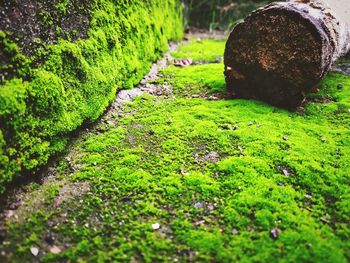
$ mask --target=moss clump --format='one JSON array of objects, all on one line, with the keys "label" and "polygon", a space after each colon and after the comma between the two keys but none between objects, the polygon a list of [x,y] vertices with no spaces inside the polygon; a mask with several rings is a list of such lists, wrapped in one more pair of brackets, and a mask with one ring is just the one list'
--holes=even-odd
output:
[{"label": "moss clump", "polygon": [[222,74],[218,74],[219,72],[223,72],[224,65],[221,63],[217,64],[199,65],[183,68],[180,68],[172,66],[162,70],[161,73],[164,76],[161,78],[156,80],[155,83],[167,83],[173,86],[174,93],[183,96],[193,97],[196,96],[204,96],[216,93],[221,93],[225,92],[226,87],[224,77],[223,79]]},{"label": "moss clump", "polygon": [[[182,24],[181,9],[177,1],[173,0],[161,1],[126,1],[118,2],[106,0],[99,2],[93,9],[87,38],[72,42],[62,39],[58,40],[57,44],[46,45],[44,49],[37,50],[33,60],[42,59],[41,63],[28,71],[27,60],[14,44],[9,44],[8,36],[2,31],[0,36],[1,46],[9,59],[7,64],[0,69],[5,72],[15,72],[16,77],[8,79],[1,84],[0,91],[0,121],[1,137],[0,144],[2,160],[0,168],[0,192],[4,192],[4,183],[8,182],[15,176],[26,171],[31,171],[46,163],[51,155],[64,149],[67,134],[84,123],[95,120],[106,108],[114,98],[117,90],[124,88],[129,88],[139,82],[150,66],[167,48],[167,42],[172,39],[179,39],[182,34]],[[59,8],[63,12],[67,1],[61,1]]]},{"label": "moss clump", "polygon": [[222,59],[224,52],[224,48],[226,40],[222,39],[196,39],[192,37],[187,44],[181,45],[177,51],[172,53],[172,56],[176,58],[191,58],[194,62],[201,63],[210,63],[222,61]]},{"label": "moss clump", "polygon": [[[8,235],[0,249],[5,251],[7,261],[27,261],[35,259],[30,253],[30,247],[38,247],[40,251],[40,260],[44,262],[71,261],[143,261],[248,262],[294,261],[299,262],[346,262],[350,260],[349,196],[350,130],[350,78],[336,74],[329,74],[320,86],[319,100],[329,96],[333,100],[324,104],[309,102],[304,113],[292,113],[259,102],[246,100],[218,100],[212,101],[200,98],[189,98],[186,88],[196,85],[195,91],[209,92],[217,85],[212,76],[222,76],[222,64],[189,67],[180,69],[171,67],[164,71],[175,87],[182,87],[174,96],[160,97],[145,95],[125,106],[123,117],[111,117],[77,140],[66,158],[62,158],[56,169],[58,178],[91,185],[90,191],[75,201],[66,202],[52,209],[52,198],[58,191],[54,188],[41,210],[26,214],[21,224],[14,219],[7,220]],[[53,244],[61,248],[62,252],[56,255],[49,252],[51,244],[46,241],[47,234],[54,238]],[[340,82],[344,85],[341,91],[337,87]],[[191,74],[192,82],[186,72]]]},{"label": "moss clump", "polygon": [[0,68],[0,84],[3,84],[5,80],[9,80],[15,77],[23,78],[27,78],[30,74],[30,60],[25,57],[20,51],[16,43],[7,38],[7,36],[4,32],[0,31],[0,57],[1,61]]}]

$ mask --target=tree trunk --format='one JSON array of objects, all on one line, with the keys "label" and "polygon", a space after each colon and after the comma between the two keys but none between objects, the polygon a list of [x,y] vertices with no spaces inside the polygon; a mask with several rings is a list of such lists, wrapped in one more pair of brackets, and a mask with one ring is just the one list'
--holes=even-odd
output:
[{"label": "tree trunk", "polygon": [[333,62],[341,56],[345,55],[350,49],[350,0],[321,0],[317,1],[299,0],[300,1],[276,2],[259,9],[255,11],[233,29],[226,44],[226,48],[224,57],[226,82],[228,87],[237,97],[259,99],[274,105],[290,109],[294,109],[300,105],[305,97],[329,70]]}]

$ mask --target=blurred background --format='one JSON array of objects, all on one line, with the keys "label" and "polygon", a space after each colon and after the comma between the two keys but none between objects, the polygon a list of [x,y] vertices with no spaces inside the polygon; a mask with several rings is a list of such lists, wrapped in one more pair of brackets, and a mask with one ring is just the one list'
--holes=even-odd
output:
[{"label": "blurred background", "polygon": [[247,15],[253,10],[257,8],[273,1],[265,0],[184,0],[186,17],[187,17],[187,25],[190,27],[194,27],[212,30],[221,30],[225,31],[229,30],[233,27],[236,22],[243,18]]}]

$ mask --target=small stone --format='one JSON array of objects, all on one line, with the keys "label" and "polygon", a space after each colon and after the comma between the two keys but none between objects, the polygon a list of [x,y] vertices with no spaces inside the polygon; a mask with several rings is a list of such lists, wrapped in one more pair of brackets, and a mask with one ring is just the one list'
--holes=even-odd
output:
[{"label": "small stone", "polygon": [[326,142],[326,139],[325,138],[321,138],[322,143],[323,142]]},{"label": "small stone", "polygon": [[176,59],[174,63],[175,66],[183,67],[190,66],[193,62],[191,58],[184,58],[180,59]]},{"label": "small stone", "polygon": [[56,246],[52,246],[53,247],[50,247],[49,251],[51,251],[49,252],[53,254],[57,254],[61,253],[61,249],[60,248]]},{"label": "small stone", "polygon": [[154,230],[158,230],[160,228],[160,224],[158,223],[154,223],[156,224],[152,224],[152,229]]},{"label": "small stone", "polygon": [[310,199],[312,199],[312,195],[308,194],[307,195],[306,193],[305,198]]},{"label": "small stone", "polygon": [[204,161],[212,163],[218,162],[220,160],[220,156],[217,152],[213,151],[209,152],[206,156],[203,157]]},{"label": "small stone", "polygon": [[283,136],[283,140],[286,141],[288,141],[289,138],[287,136]]},{"label": "small stone", "polygon": [[338,91],[339,90],[343,89],[343,84],[338,84],[337,87]]},{"label": "small stone", "polygon": [[14,214],[14,210],[8,210],[6,214],[7,219],[8,218],[13,217],[15,213]]},{"label": "small stone", "polygon": [[39,249],[36,247],[31,247],[30,250],[32,254],[32,255],[37,256],[39,253]]},{"label": "small stone", "polygon": [[198,203],[197,201],[194,205],[194,207],[198,209],[203,208],[204,204],[204,202],[200,201]]},{"label": "small stone", "polygon": [[273,228],[270,232],[270,237],[274,239],[275,240],[277,240],[280,232],[281,232],[280,229],[279,229],[277,227]]},{"label": "small stone", "polygon": [[213,211],[215,208],[213,204],[211,203],[210,202],[207,206],[207,208],[209,211]]},{"label": "small stone", "polygon": [[213,95],[208,98],[208,99],[213,101],[218,100],[219,100],[219,98],[215,96],[213,96]]},{"label": "small stone", "polygon": [[202,226],[205,225],[205,221],[203,220],[198,221],[194,222],[194,225],[198,226]]},{"label": "small stone", "polygon": [[232,130],[236,130],[240,127],[237,126],[234,126],[233,125]]},{"label": "small stone", "polygon": [[234,235],[236,235],[240,232],[235,228],[234,228],[231,233]]},{"label": "small stone", "polygon": [[289,176],[290,174],[290,173],[287,169],[283,169],[282,171],[285,176]]}]

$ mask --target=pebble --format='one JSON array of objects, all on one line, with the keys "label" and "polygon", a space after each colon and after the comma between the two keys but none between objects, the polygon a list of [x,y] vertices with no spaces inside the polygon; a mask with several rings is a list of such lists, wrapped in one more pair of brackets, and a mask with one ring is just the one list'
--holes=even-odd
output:
[{"label": "pebble", "polygon": [[207,208],[209,211],[213,211],[215,208],[213,204],[211,203],[210,202],[207,206]]},{"label": "pebble", "polygon": [[290,173],[287,169],[283,169],[282,171],[285,176],[289,176],[290,174]]},{"label": "pebble", "polygon": [[204,202],[202,201],[198,201],[200,202],[196,202],[194,205],[195,208],[199,209],[204,207]]},{"label": "pebble", "polygon": [[312,199],[312,195],[308,194],[307,195],[306,193],[305,198],[310,199]]},{"label": "pebble", "polygon": [[61,253],[61,249],[60,248],[56,246],[52,246],[53,247],[50,247],[49,251],[51,251],[49,252],[53,254],[57,254]]},{"label": "pebble", "polygon": [[154,230],[158,230],[160,228],[160,224],[158,223],[154,223],[156,224],[152,224],[152,229]]},{"label": "pebble", "polygon": [[233,236],[234,235],[237,235],[239,232],[235,227],[232,231]]},{"label": "pebble", "polygon": [[30,250],[32,254],[32,255],[37,256],[39,253],[39,249],[36,247],[31,247]]},{"label": "pebble", "polygon": [[280,232],[280,229],[279,229],[277,227],[273,228],[270,232],[270,234],[271,238],[273,238],[275,240],[277,240]]},{"label": "pebble", "polygon": [[211,96],[207,99],[212,100],[219,100],[219,98],[215,96],[211,95],[213,96]]},{"label": "pebble", "polygon": [[337,87],[338,91],[339,90],[343,89],[343,84],[338,84]]}]

